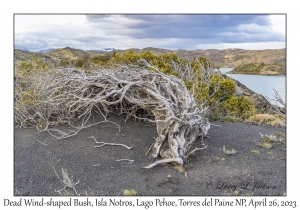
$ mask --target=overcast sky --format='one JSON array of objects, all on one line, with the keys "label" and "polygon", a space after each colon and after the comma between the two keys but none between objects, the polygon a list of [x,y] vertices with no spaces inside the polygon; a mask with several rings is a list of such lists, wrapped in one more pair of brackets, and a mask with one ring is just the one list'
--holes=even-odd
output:
[{"label": "overcast sky", "polygon": [[50,48],[60,48],[69,47],[86,50],[108,48],[122,49],[151,47],[171,49],[223,49],[230,48],[253,49],[280,49],[285,47],[285,15],[183,15],[178,15],[15,15],[14,23],[15,29],[15,48],[20,49],[26,49],[32,51],[37,51]]}]

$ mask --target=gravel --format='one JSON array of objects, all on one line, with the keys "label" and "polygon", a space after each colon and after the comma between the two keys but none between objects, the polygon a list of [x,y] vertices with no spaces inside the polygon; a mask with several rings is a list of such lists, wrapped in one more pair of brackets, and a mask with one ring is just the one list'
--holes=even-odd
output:
[{"label": "gravel", "polygon": [[[148,170],[143,168],[155,161],[150,154],[145,155],[157,134],[155,125],[144,122],[137,122],[130,120],[125,123],[124,118],[111,115],[108,119],[118,123],[121,128],[121,133],[111,124],[102,124],[82,130],[76,136],[61,140],[56,139],[46,132],[39,133],[34,129],[15,128],[14,135],[14,196],[52,196],[59,195],[58,190],[64,189],[64,184],[59,180],[54,171],[55,170],[62,180],[62,169],[68,172],[74,183],[79,182],[75,187],[77,192],[81,195],[94,196],[116,196],[123,195],[123,191],[133,189],[137,191],[137,195],[176,196],[181,196],[243,195],[269,195],[283,196],[286,192],[286,145],[282,143],[270,149],[262,148],[257,145],[261,138],[259,133],[270,135],[277,131],[285,134],[286,128],[276,128],[269,125],[252,125],[245,123],[213,123],[220,126],[211,126],[207,140],[209,146],[205,151],[199,152],[182,168],[169,163],[160,165]],[[119,146],[104,146],[100,148],[95,148],[96,142],[91,137],[92,135],[99,141],[123,144],[134,147],[130,150]],[[67,195],[75,195],[74,189],[67,188],[60,194]],[[232,155],[226,155],[223,151],[224,145],[228,151],[233,149],[238,152]],[[131,163],[127,161],[115,161],[121,159],[135,160]]]}]

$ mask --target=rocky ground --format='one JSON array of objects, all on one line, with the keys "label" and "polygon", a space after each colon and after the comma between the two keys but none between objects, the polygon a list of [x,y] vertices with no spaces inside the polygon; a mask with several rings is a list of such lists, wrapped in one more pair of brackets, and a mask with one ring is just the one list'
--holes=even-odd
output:
[{"label": "rocky ground", "polygon": [[[257,145],[261,138],[259,133],[266,134],[272,134],[277,131],[285,134],[286,128],[276,128],[269,125],[250,125],[246,123],[213,123],[220,126],[211,126],[207,142],[209,146],[205,151],[197,153],[184,167],[175,166],[171,164],[159,165],[149,170],[142,168],[155,161],[150,155],[144,156],[157,135],[155,125],[143,122],[135,122],[131,120],[125,123],[123,118],[112,115],[108,118],[121,126],[121,134],[113,124],[102,124],[83,130],[76,136],[63,140],[59,140],[46,133],[39,133],[34,129],[15,128],[14,135],[14,196],[37,195],[59,195],[58,191],[64,188],[64,184],[58,179],[57,174],[62,180],[62,168],[73,178],[74,183],[79,182],[75,187],[76,192],[71,188],[61,191],[61,195],[73,195],[77,194],[92,196],[107,195],[111,196],[122,195],[124,190],[135,189],[138,195],[154,195],[161,196],[194,195],[198,196],[207,195],[276,195],[281,196],[286,193],[286,145],[282,143],[270,149],[262,148]],[[119,146],[104,146],[100,148],[95,148],[96,142],[91,137],[92,135],[99,141],[125,144],[132,147],[131,151]],[[228,150],[234,149],[238,152],[230,156],[223,153],[223,146]],[[131,163],[124,161],[115,161],[122,159],[135,160]]]}]

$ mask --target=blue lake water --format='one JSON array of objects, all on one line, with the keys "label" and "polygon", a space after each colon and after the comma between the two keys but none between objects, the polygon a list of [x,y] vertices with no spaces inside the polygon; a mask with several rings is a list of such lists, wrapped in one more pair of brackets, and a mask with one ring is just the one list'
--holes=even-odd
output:
[{"label": "blue lake water", "polygon": [[[273,95],[274,95],[273,87],[274,88],[275,88],[283,100],[286,101],[286,77],[284,76],[267,76],[255,75],[235,74],[225,74],[229,77],[239,81],[253,91],[259,94],[263,95],[269,99],[274,99]],[[220,68],[220,72],[224,74],[229,71],[233,69],[234,68]]]}]

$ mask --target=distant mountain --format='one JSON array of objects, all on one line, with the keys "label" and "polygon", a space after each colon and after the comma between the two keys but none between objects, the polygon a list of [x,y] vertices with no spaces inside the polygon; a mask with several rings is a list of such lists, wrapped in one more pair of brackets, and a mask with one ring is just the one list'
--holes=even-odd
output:
[{"label": "distant mountain", "polygon": [[115,50],[115,48],[104,48],[100,50],[86,50],[89,52],[110,52]]},{"label": "distant mountain", "polygon": [[14,49],[25,51],[30,51],[26,48],[14,47],[16,48]]},{"label": "distant mountain", "polygon": [[48,52],[52,50],[54,50],[54,48],[48,48],[50,49],[46,49],[38,51],[36,52],[40,53],[44,53]]}]

